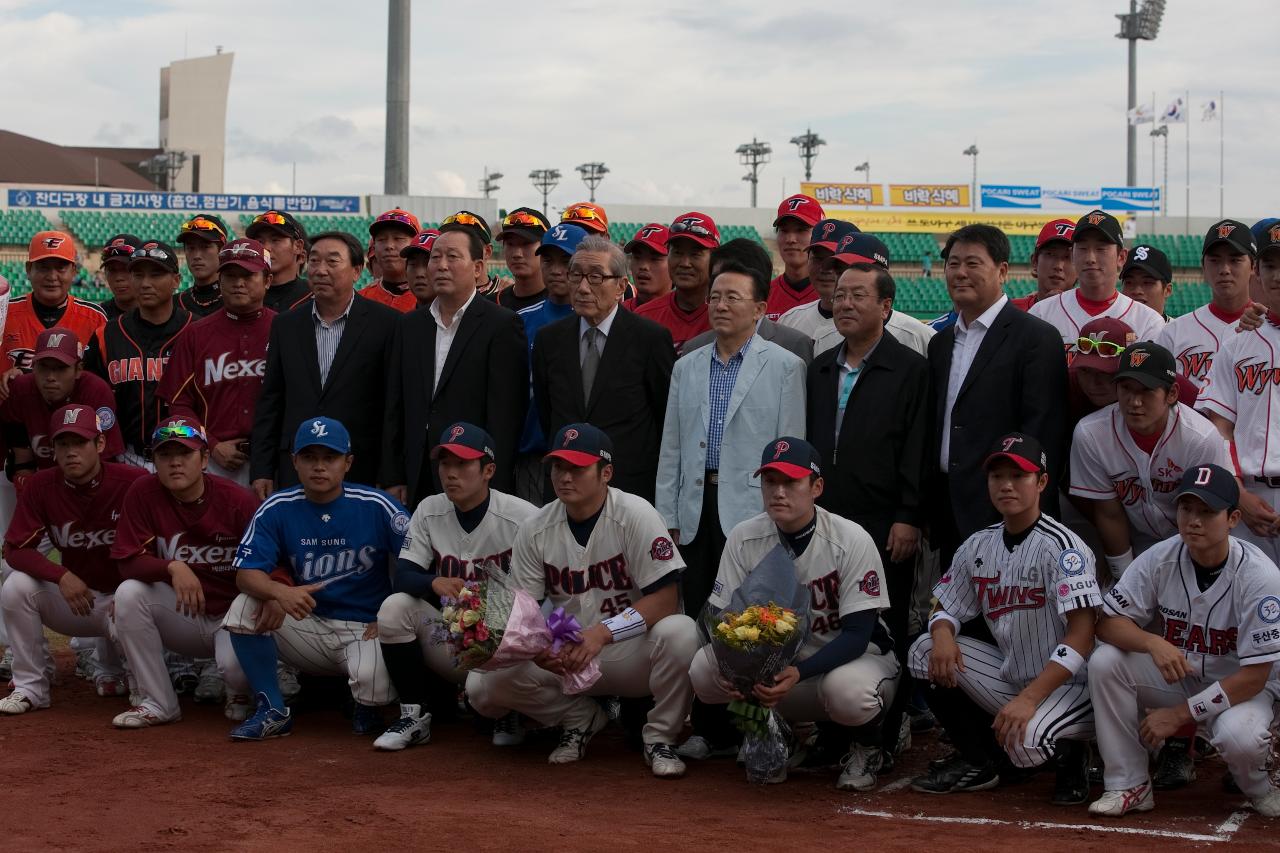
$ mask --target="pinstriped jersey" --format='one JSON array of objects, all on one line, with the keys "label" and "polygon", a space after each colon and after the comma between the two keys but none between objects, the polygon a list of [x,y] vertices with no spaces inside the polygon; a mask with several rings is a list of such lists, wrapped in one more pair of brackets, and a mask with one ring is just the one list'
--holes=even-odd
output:
[{"label": "pinstriped jersey", "polygon": [[399,558],[407,560],[440,577],[459,578],[468,581],[484,581],[489,574],[508,575],[511,569],[512,549],[521,524],[538,512],[536,507],[520,498],[491,489],[489,493],[489,505],[481,522],[469,533],[461,527],[453,502],[443,493],[426,497],[414,510]]},{"label": "pinstriped jersey", "polygon": [[[1066,631],[1066,614],[1077,609],[1101,606],[1101,596],[1096,576],[1093,553],[1076,534],[1052,518],[1042,515],[1023,539],[1011,547],[1006,543],[1004,523],[995,524],[971,535],[957,551],[950,569],[933,588],[941,609],[963,623],[982,615],[1005,658],[1000,677],[1014,684],[1025,684],[1041,674],[1054,648],[1063,641]],[[1071,680],[1085,681],[1083,670]]]}]

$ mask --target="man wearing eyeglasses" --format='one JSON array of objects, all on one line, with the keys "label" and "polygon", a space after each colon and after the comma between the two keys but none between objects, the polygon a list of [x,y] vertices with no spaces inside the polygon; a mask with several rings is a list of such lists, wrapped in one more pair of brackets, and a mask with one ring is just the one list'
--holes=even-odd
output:
[{"label": "man wearing eyeglasses", "polygon": [[502,221],[502,229],[497,238],[503,247],[503,258],[514,279],[514,284],[489,296],[497,304],[518,313],[542,303],[547,294],[537,253],[549,227],[546,217],[539,211],[526,207],[521,207],[509,213]]},{"label": "man wearing eyeglasses", "polygon": [[675,219],[669,229],[667,265],[674,289],[664,297],[653,299],[636,310],[637,315],[661,324],[668,329],[677,350],[688,340],[709,329],[707,299],[710,282],[710,262],[712,250],[720,245],[720,234],[712,218],[695,210]]},{"label": "man wearing eyeglasses", "polygon": [[179,305],[195,317],[200,318],[213,313],[221,307],[221,294],[219,288],[219,252],[231,237],[228,228],[220,218],[211,214],[199,214],[182,223],[177,240],[182,247],[186,263],[193,279],[192,287],[178,294]]},{"label": "man wearing eyeglasses", "polygon": [[409,286],[405,259],[400,252],[410,244],[420,229],[419,219],[408,211],[396,208],[380,214],[369,226],[371,240],[370,265],[376,262],[378,278],[358,292],[361,296],[382,303],[404,314],[417,306],[417,300]]},{"label": "man wearing eyeglasses", "polygon": [[780,204],[773,224],[779,253],[784,265],[783,273],[771,281],[769,305],[766,315],[769,320],[776,321],[781,315],[794,308],[815,301],[819,295],[810,284],[810,255],[808,251],[814,227],[824,218],[824,212],[817,200],[803,194],[795,194],[783,200]]},{"label": "man wearing eyeglasses", "polygon": [[128,262],[134,251],[142,246],[142,240],[134,235],[121,233],[109,238],[104,244],[101,253],[101,271],[108,287],[113,294],[112,298],[100,304],[109,321],[113,320],[136,307],[136,294],[133,289],[132,278],[128,271]]},{"label": "man wearing eyeglasses", "polygon": [[268,252],[272,276],[272,282],[264,299],[264,306],[279,314],[297,306],[311,297],[311,292],[305,280],[301,276],[300,269],[307,256],[307,234],[301,223],[288,212],[269,210],[255,217],[246,230],[245,236],[259,241]]}]

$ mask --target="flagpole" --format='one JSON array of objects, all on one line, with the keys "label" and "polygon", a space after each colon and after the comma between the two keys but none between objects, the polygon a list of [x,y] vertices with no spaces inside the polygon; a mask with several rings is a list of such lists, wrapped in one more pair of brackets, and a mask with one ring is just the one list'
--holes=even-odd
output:
[{"label": "flagpole", "polygon": [[1220,219],[1225,218],[1224,209],[1224,170],[1225,158],[1224,160],[1225,115],[1224,90],[1220,90],[1220,95],[1218,105],[1218,116],[1220,128],[1220,139],[1219,143],[1220,155],[1220,178],[1219,182],[1220,200]]},{"label": "flagpole", "polygon": [[[1185,112],[1188,108],[1184,108],[1184,123],[1186,132],[1185,149],[1185,208],[1184,233],[1188,235],[1191,233],[1190,228],[1190,167],[1189,163],[1190,151],[1190,130],[1191,122]],[[1184,103],[1190,105],[1189,89],[1185,92],[1186,98]]]},{"label": "flagpole", "polygon": [[[1156,179],[1155,162],[1155,136],[1149,133],[1151,141],[1151,184],[1154,190],[1157,183]],[[1156,205],[1153,204],[1151,208],[1151,233],[1155,234],[1155,227]],[[1155,97],[1155,93],[1153,92],[1152,104],[1154,114]]]}]

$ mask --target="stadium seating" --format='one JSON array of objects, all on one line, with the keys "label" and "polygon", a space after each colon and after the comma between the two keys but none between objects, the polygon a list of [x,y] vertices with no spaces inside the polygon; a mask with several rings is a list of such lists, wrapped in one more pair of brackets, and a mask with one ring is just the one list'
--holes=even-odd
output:
[{"label": "stadium seating", "polygon": [[[925,321],[946,313],[951,309],[951,302],[946,289],[945,280],[936,276],[931,278],[895,276],[896,290],[895,308]],[[1210,287],[1202,282],[1175,283],[1172,294],[1166,305],[1166,312],[1172,317],[1179,316],[1207,303],[1210,298]],[[1037,286],[1035,280],[1030,278],[1018,278],[1007,281],[1005,291],[1011,297],[1021,297],[1033,292]]]},{"label": "stadium seating", "polygon": [[53,226],[41,211],[32,209],[12,209],[0,212],[0,245],[26,246],[34,235],[43,230],[50,230]]},{"label": "stadium seating", "polygon": [[1148,244],[1164,252],[1169,258],[1173,268],[1200,268],[1201,261],[1202,238],[1193,235],[1139,234],[1130,245]]}]

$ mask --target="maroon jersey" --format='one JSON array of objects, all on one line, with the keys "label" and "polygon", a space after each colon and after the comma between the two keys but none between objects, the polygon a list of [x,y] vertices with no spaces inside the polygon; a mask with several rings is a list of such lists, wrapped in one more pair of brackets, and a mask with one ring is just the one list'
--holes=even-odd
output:
[{"label": "maroon jersey", "polygon": [[[50,468],[36,472],[19,498],[15,512],[5,537],[7,560],[11,567],[44,581],[56,583],[66,571],[71,571],[93,590],[112,594],[122,579],[110,554],[125,494],[133,482],[148,473],[142,469],[123,464],[104,462],[98,478],[83,485],[69,485],[58,468]],[[38,547],[46,534],[60,552],[61,566],[39,553]]]},{"label": "maroon jersey", "polygon": [[185,562],[199,579],[204,593],[206,612],[215,616],[225,613],[238,593],[232,564],[240,541],[259,505],[258,499],[248,490],[225,478],[206,474],[204,495],[191,504],[180,504],[153,473],[134,482],[124,498],[123,510],[111,556],[119,562],[120,576],[151,583],[170,582],[168,564],[173,561]]},{"label": "maroon jersey", "polygon": [[157,390],[157,396],[168,402],[171,414],[192,416],[205,426],[210,448],[223,441],[247,439],[251,435],[254,409],[260,393],[265,370],[267,345],[274,312],[265,308],[254,315],[241,318],[222,310],[201,320],[181,332]]},{"label": "maroon jersey", "polygon": [[25,374],[14,378],[10,385],[10,396],[0,408],[0,417],[8,444],[13,447],[30,446],[39,469],[53,467],[55,463],[52,444],[48,437],[51,417],[54,411],[69,403],[79,403],[93,408],[97,413],[99,425],[106,437],[106,447],[101,456],[108,459],[115,458],[124,452],[124,444],[115,413],[115,397],[109,385],[93,373],[83,372],[75,384],[69,398],[51,406],[47,404],[39,392],[34,374]]}]

